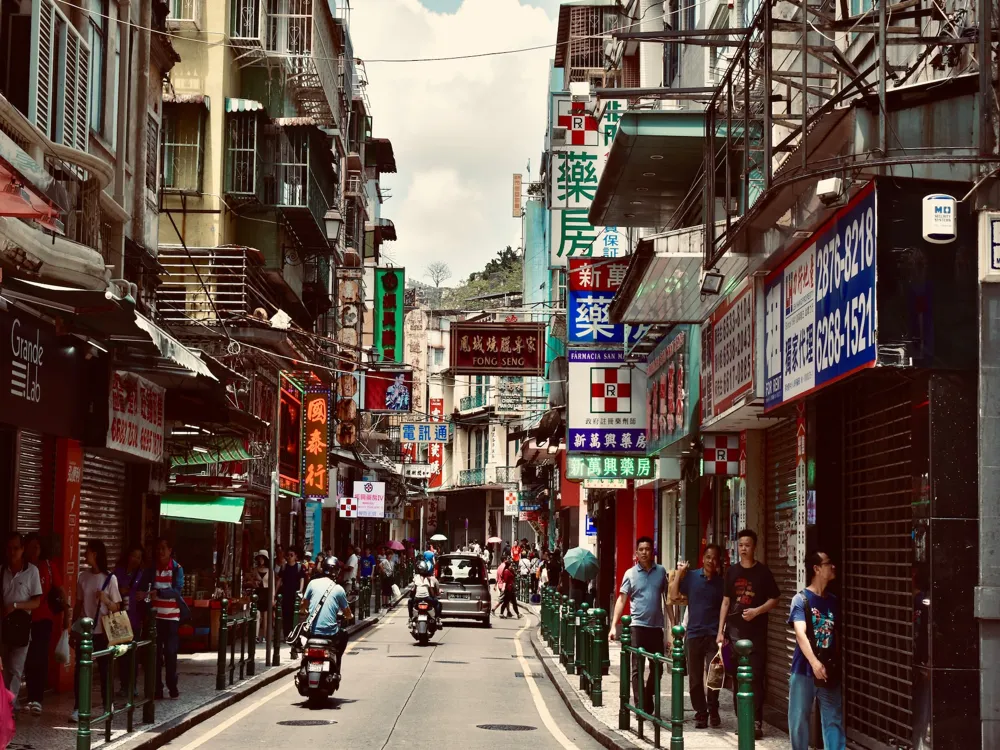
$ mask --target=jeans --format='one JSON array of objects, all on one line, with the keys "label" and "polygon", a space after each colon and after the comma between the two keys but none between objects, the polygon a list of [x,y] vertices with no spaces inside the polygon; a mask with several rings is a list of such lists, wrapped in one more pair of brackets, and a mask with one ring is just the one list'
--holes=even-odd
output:
[{"label": "jeans", "polygon": [[800,674],[791,674],[789,678],[789,701],[788,714],[789,734],[792,750],[809,750],[810,718],[813,705],[817,698],[819,702],[824,746],[825,750],[845,750],[846,740],[843,726],[842,699],[840,687],[817,687],[812,676]]},{"label": "jeans", "polygon": [[[760,648],[755,642],[749,658],[753,676],[752,683],[754,698],[755,722],[760,723],[763,719],[763,709],[766,693],[766,664],[767,660],[766,637],[758,639],[762,642]],[[739,689],[738,682],[733,680],[733,696],[734,710],[738,713],[737,693]]]},{"label": "jeans", "polygon": [[704,680],[705,672],[718,651],[715,635],[705,635],[686,639],[685,644],[687,669],[689,677],[689,689],[692,703],[696,716],[707,717],[709,713],[717,714],[719,710],[719,690],[707,690],[707,694]]},{"label": "jeans", "polygon": [[[108,666],[110,657],[106,656],[95,660],[98,666],[100,681],[100,690],[103,702],[103,706],[108,707],[112,706],[112,696],[108,695],[106,690]],[[94,634],[93,635],[93,652],[97,652],[108,648],[108,640],[105,634]],[[74,678],[74,709],[79,708],[79,685],[78,680]],[[75,649],[77,674],[79,674],[81,656],[82,654],[80,647]]]},{"label": "jeans", "polygon": [[502,617],[505,613],[510,616],[510,609],[513,605],[513,610],[516,616],[520,619],[520,613],[518,607],[518,602],[516,596],[515,586],[509,584],[504,591],[500,613]]},{"label": "jeans", "polygon": [[53,628],[53,619],[42,619],[32,623],[31,630],[31,636],[26,657],[24,672],[27,680],[27,702],[42,702],[48,679],[49,658],[51,650],[50,640]]},{"label": "jeans", "polygon": [[178,693],[177,661],[179,646],[178,628],[180,622],[171,620],[157,619],[156,625],[157,629],[157,682],[156,692],[159,696],[163,694],[163,668],[166,667],[166,686],[172,696]]},{"label": "jeans", "polygon": [[[654,706],[654,693],[655,689],[654,672],[655,665],[647,659],[646,666],[650,671],[646,678],[643,695],[643,705],[639,706],[640,675],[639,670],[639,658],[634,652],[631,656],[631,674],[633,690],[633,705],[642,708],[646,713],[653,714]],[[630,630],[631,638],[631,647],[636,648],[642,648],[649,652],[663,654],[664,650],[664,632],[662,628],[639,626],[632,626]]]},{"label": "jeans", "polygon": [[294,593],[289,597],[282,596],[282,623],[283,635],[286,639],[291,632],[294,626],[295,601],[296,597]]},{"label": "jeans", "polygon": [[29,645],[24,647],[12,648],[5,645],[0,645],[0,657],[3,663],[3,676],[6,687],[17,697],[24,674],[25,663],[30,644],[29,640]]}]

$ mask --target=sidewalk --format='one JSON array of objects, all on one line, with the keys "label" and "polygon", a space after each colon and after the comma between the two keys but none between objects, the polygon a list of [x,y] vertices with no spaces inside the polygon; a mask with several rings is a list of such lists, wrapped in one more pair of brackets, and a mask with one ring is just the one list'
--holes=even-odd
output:
[{"label": "sidewalk", "polygon": [[[140,724],[141,709],[136,710],[134,730],[130,735],[126,731],[126,716],[115,717],[111,743],[105,743],[104,724],[92,727],[92,747],[104,750],[151,750],[167,743],[192,727],[209,719],[228,707],[266,686],[293,673],[300,662],[289,660],[289,648],[283,644],[280,652],[281,664],[277,667],[264,666],[264,645],[258,643],[256,653],[256,676],[240,681],[237,665],[236,680],[232,686],[220,691],[215,690],[217,653],[181,654],[178,659],[180,699],[156,701],[156,721],[152,724]],[[23,711],[16,714],[17,730],[7,750],[69,750],[75,747],[77,726],[68,722],[73,706],[73,692],[47,693],[42,716],[33,716]],[[374,625],[393,610],[400,600],[396,600],[391,607],[351,626],[348,630],[352,636]],[[101,698],[96,689],[93,697],[95,712],[100,710]]]},{"label": "sidewalk", "polygon": [[[531,630],[531,641],[536,656],[577,720],[596,740],[607,748],[653,750],[653,725],[644,722],[644,734],[646,741],[640,740],[636,732],[638,724],[635,715],[631,716],[631,731],[618,730],[620,699],[620,644],[614,641],[609,644],[611,666],[609,675],[604,676],[602,682],[603,706],[595,709],[588,696],[578,689],[580,678],[576,675],[568,675],[556,656],[540,637],[537,626]],[[714,729],[694,729],[694,714],[689,695],[685,692],[684,742],[686,750],[736,750],[738,743],[731,691],[725,688],[720,696],[722,727]],[[756,748],[763,750],[791,750],[787,734],[778,729],[765,724],[764,730],[765,738],[756,742]],[[661,688],[661,705],[664,717],[668,717],[671,700],[669,675],[665,673]],[[662,749],[670,746],[670,730],[664,728],[661,732],[660,742]]]}]

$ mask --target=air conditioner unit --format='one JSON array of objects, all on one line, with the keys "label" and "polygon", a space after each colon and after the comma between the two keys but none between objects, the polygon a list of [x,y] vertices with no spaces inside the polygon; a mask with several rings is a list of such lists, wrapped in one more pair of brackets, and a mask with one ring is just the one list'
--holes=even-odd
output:
[{"label": "air conditioner unit", "polygon": [[570,88],[571,100],[574,102],[589,102],[591,98],[591,88],[589,82],[570,82]]}]

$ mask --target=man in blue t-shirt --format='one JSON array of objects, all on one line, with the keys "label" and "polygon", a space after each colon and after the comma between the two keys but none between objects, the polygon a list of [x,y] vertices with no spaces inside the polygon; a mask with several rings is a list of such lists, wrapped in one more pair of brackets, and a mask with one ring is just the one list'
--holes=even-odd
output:
[{"label": "man in blue t-shirt", "polygon": [[705,669],[717,653],[716,635],[718,631],[720,611],[724,592],[724,585],[720,569],[722,550],[718,544],[708,544],[703,554],[703,568],[690,571],[688,561],[680,561],[677,566],[677,572],[670,584],[670,597],[675,600],[680,593],[688,598],[688,623],[685,641],[686,658],[692,704],[695,711],[695,728],[703,728],[720,726],[719,690],[706,690],[704,682]]},{"label": "man in blue t-shirt", "polygon": [[365,545],[363,549],[363,554],[359,561],[361,578],[371,578],[375,563],[375,558],[372,554],[369,546]]},{"label": "man in blue t-shirt", "polygon": [[796,640],[789,681],[788,723],[792,750],[808,750],[809,744],[811,710],[814,702],[819,699],[823,737],[825,750],[844,750],[846,743],[843,720],[840,680],[838,631],[839,613],[837,598],[825,590],[836,575],[835,567],[827,553],[818,551],[806,556],[806,569],[809,585],[793,598],[788,621],[794,628]]},{"label": "man in blue t-shirt", "polygon": [[353,618],[345,590],[337,580],[344,570],[337,558],[331,557],[324,561],[324,577],[313,579],[306,588],[302,601],[302,613],[309,625],[307,638],[313,636],[333,638],[337,655],[336,674],[340,673],[341,659],[347,644],[347,633],[341,629],[339,615],[346,622]]}]

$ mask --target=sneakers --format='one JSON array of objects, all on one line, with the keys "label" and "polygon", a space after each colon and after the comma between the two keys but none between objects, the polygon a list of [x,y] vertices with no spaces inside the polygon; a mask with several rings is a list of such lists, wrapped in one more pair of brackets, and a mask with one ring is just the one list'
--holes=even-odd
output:
[{"label": "sneakers", "polygon": [[716,728],[721,726],[721,718],[719,714],[718,709],[712,710],[710,708],[709,717],[709,722],[711,727]]},{"label": "sneakers", "polygon": [[79,713],[78,709],[74,709],[69,718],[70,723],[77,723],[79,720]]},{"label": "sneakers", "polygon": [[170,700],[175,700],[179,699],[179,691],[175,690],[173,690],[169,692],[169,696]]},{"label": "sneakers", "polygon": [[762,721],[755,721],[755,739],[759,740],[764,738],[763,737]]},{"label": "sneakers", "polygon": [[704,714],[696,714],[695,719],[695,729],[704,729],[708,727],[708,716]]},{"label": "sneakers", "polygon": [[32,715],[37,716],[42,715],[42,703],[35,701],[33,701],[26,704],[26,708]]}]

